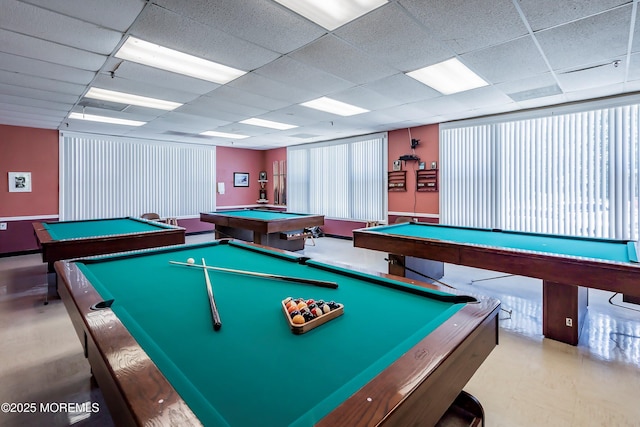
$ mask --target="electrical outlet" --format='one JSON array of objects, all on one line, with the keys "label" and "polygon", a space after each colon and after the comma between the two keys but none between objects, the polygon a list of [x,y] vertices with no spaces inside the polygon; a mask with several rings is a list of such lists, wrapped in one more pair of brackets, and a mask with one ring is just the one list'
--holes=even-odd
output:
[{"label": "electrical outlet", "polygon": [[7,223],[5,222],[1,222],[0,225],[0,230],[7,230]]},{"label": "electrical outlet", "polygon": [[566,321],[566,326],[568,327],[572,327],[572,318],[567,317],[565,323]]}]

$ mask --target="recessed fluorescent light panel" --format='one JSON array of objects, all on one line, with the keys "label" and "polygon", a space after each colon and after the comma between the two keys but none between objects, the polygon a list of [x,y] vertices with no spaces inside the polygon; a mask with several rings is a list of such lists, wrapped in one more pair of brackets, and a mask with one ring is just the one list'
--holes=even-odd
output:
[{"label": "recessed fluorescent light panel", "polygon": [[350,116],[370,112],[368,110],[332,99],[327,97],[322,97],[314,100],[302,103],[300,105],[311,108],[335,114],[343,116]]},{"label": "recessed fluorescent light panel", "polygon": [[129,126],[141,126],[147,123],[146,122],[115,118],[103,116],[93,115],[73,112],[69,116],[70,119],[74,119],[90,121]]},{"label": "recessed fluorescent light panel", "polygon": [[429,86],[445,95],[461,92],[489,85],[488,83],[455,58],[452,59],[407,73],[407,75]]},{"label": "recessed fluorescent light panel", "polygon": [[292,129],[298,127],[298,126],[277,122],[266,120],[256,118],[246,119],[247,120],[240,121],[240,123],[269,128],[280,130],[285,130]]},{"label": "recessed fluorescent light panel", "polygon": [[225,84],[247,73],[246,72],[168,48],[132,37],[130,36],[115,55],[115,57],[176,73],[220,84]]},{"label": "recessed fluorescent light panel", "polygon": [[205,131],[207,132],[202,132],[201,135],[209,136],[214,137],[232,139],[244,139],[250,137],[246,135],[228,133],[212,131]]},{"label": "recessed fluorescent light panel", "polygon": [[327,29],[331,31],[373,10],[387,3],[387,0],[326,0],[274,0],[277,2]]},{"label": "recessed fluorescent light panel", "polygon": [[120,92],[97,88],[90,88],[84,97],[95,99],[119,103],[139,106],[170,111],[183,105],[184,104],[164,100],[141,96]]}]

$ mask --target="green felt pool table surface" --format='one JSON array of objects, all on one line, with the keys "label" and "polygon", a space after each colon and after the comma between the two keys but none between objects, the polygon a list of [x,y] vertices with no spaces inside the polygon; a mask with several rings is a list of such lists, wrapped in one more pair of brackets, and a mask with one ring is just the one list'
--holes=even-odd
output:
[{"label": "green felt pool table surface", "polygon": [[617,262],[638,262],[635,246],[633,242],[620,240],[589,238],[544,234],[528,233],[511,231],[449,226],[445,225],[420,223],[403,223],[370,228],[369,231],[385,233],[392,235],[430,239],[503,248],[538,252],[564,256],[582,257]]},{"label": "green felt pool table surface", "polygon": [[133,217],[114,218],[52,222],[34,222],[33,226],[35,235],[42,250],[43,261],[49,263],[49,269],[53,272],[53,262],[60,260],[141,249],[179,244],[183,244],[185,240],[185,229],[180,227]]},{"label": "green felt pool table surface", "polygon": [[[309,260],[302,264],[294,254],[271,251],[245,243],[215,241],[210,243],[151,250],[140,254],[110,255],[74,263],[104,300],[114,299],[111,309],[203,424],[215,426],[257,425],[266,426],[307,426],[315,424],[460,310],[473,304],[440,300],[458,297],[452,294],[366,274]],[[343,315],[302,335],[292,334],[281,308],[281,301],[289,296],[337,301],[345,306]],[[223,327],[214,332],[202,269],[169,264],[170,260],[185,262],[188,258],[205,259],[206,265],[338,282],[339,288],[333,289],[209,270],[214,293]]]},{"label": "green felt pool table surface", "polygon": [[212,212],[210,213],[213,214],[238,217],[269,221],[278,220],[284,220],[309,216],[309,214],[291,213],[286,212],[255,209],[240,209],[238,210],[231,210]]},{"label": "green felt pool table surface", "polygon": [[172,228],[165,224],[145,220],[131,217],[125,218],[114,218],[90,220],[67,221],[47,223],[43,223],[44,228],[46,228],[53,240],[78,239],[91,237],[115,235],[150,232]]}]

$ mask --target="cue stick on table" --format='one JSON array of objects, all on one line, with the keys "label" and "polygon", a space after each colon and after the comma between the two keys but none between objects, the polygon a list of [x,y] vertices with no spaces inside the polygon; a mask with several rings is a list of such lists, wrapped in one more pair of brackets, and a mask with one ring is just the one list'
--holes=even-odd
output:
[{"label": "cue stick on table", "polygon": [[217,308],[214,297],[209,275],[208,274],[208,270],[206,267],[205,259],[202,257],[202,262],[203,268],[206,284],[209,299],[213,322],[214,330],[218,331],[221,327],[221,320]]},{"label": "cue stick on table", "polygon": [[191,267],[203,268],[205,270],[213,270],[237,274],[253,276],[264,278],[294,282],[308,284],[316,286],[334,289],[338,288],[338,284],[334,282],[303,278],[293,277],[273,274],[250,271],[208,266],[204,265],[199,265],[173,261],[168,261],[172,264],[181,265]]}]

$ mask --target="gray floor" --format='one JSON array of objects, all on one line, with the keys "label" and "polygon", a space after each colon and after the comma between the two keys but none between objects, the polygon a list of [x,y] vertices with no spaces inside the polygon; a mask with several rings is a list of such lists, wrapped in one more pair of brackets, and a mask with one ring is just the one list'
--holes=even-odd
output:
[{"label": "gray floor", "polygon": [[[611,293],[591,290],[589,312],[579,345],[575,347],[545,339],[542,335],[541,316],[542,286],[539,280],[515,276],[471,283],[471,281],[501,275],[482,270],[446,265],[444,282],[468,292],[491,295],[500,299],[506,311],[501,312],[499,344],[465,388],[480,400],[486,410],[486,426],[640,426],[640,306],[622,303],[619,294],[610,303]],[[90,368],[83,356],[81,346],[60,299],[43,306],[46,284],[46,268],[38,254],[0,258],[0,403],[13,403],[13,410],[23,409],[22,413],[0,411],[0,426],[111,426],[112,422],[99,390],[91,380]],[[386,254],[352,247],[352,241],[326,238],[316,239],[316,246],[307,246],[303,253],[315,259],[337,261],[386,272]],[[56,404],[67,402],[83,403],[94,402],[94,413],[68,413]],[[212,235],[188,236],[188,243],[210,240]],[[35,413],[24,413],[23,403],[36,403]]]}]

